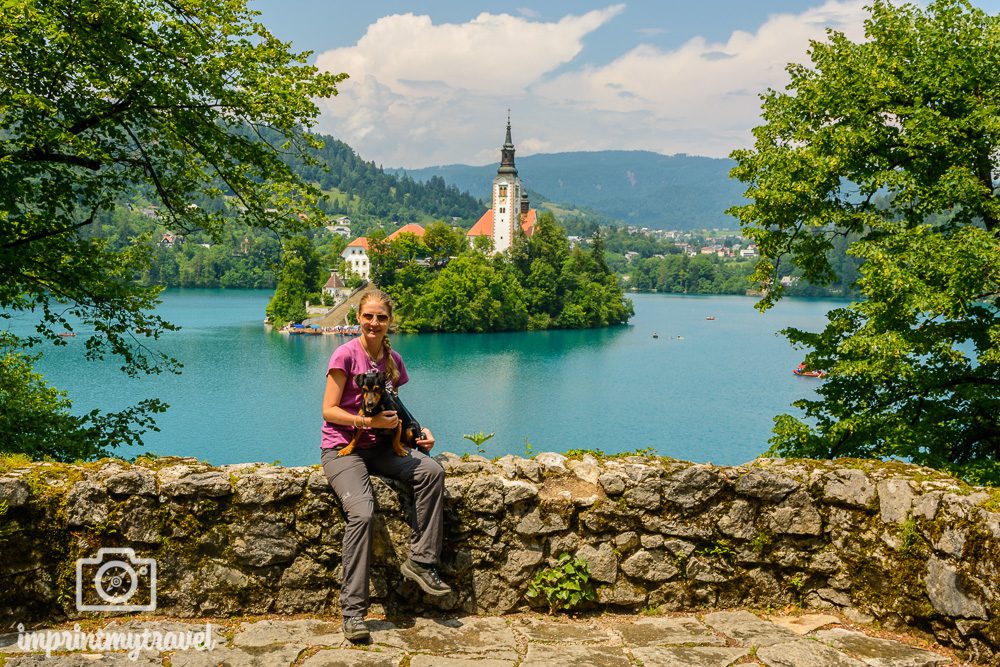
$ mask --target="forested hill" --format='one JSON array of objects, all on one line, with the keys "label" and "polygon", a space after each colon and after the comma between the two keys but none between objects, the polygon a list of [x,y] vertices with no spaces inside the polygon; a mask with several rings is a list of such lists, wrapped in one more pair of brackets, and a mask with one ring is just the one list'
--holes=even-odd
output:
[{"label": "forested hill", "polygon": [[[658,229],[737,228],[737,221],[723,212],[729,207],[742,202],[743,185],[728,176],[732,160],[679,154],[671,156],[645,151],[599,151],[541,154],[515,158],[519,174],[526,187],[538,192],[553,203],[588,207],[622,222]],[[461,191],[483,196],[490,191],[492,180],[496,173],[496,164],[482,166],[450,165],[413,170],[388,170],[423,182],[438,177]]]},{"label": "forested hill", "polygon": [[470,225],[482,214],[483,206],[480,198],[489,192],[489,186],[474,196],[462,191],[454,185],[449,185],[441,178],[428,177],[417,181],[406,175],[387,173],[373,162],[362,160],[348,144],[329,136],[319,135],[325,146],[315,152],[323,165],[311,166],[297,161],[292,167],[307,180],[318,183],[322,189],[333,193],[329,204],[322,206],[331,214],[373,216],[385,221],[394,221],[401,224],[429,218],[447,220],[456,216]]}]

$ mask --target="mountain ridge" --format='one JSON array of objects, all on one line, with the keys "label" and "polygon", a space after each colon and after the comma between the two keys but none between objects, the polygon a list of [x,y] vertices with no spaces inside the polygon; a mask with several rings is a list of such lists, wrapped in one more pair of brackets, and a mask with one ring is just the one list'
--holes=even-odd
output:
[{"label": "mountain ridge", "polygon": [[[736,219],[725,214],[725,209],[744,202],[742,184],[729,178],[729,171],[735,164],[731,159],[677,154],[670,156],[643,150],[609,150],[547,153],[516,157],[516,162],[523,185],[552,203],[586,207],[623,223],[660,229],[738,228]],[[460,164],[441,165],[417,169],[385,169],[389,173],[403,174],[423,183],[436,176],[444,179],[447,184],[475,196],[488,197],[498,163],[477,166]]]}]

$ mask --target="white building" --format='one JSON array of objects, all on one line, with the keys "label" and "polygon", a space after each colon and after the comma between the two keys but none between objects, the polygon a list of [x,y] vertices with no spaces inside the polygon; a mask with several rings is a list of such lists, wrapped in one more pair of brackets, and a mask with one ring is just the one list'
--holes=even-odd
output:
[{"label": "white building", "polygon": [[348,245],[341,254],[341,256],[347,264],[350,270],[355,274],[366,280],[370,279],[370,264],[368,254],[368,239],[365,237],[358,237],[350,243]]}]

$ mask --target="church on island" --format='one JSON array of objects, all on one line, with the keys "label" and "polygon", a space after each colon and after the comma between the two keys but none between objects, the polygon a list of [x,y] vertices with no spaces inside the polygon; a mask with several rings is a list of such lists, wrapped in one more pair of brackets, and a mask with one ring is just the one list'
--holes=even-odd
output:
[{"label": "church on island", "polygon": [[[518,227],[528,238],[533,234],[537,218],[537,211],[530,208],[527,193],[522,190],[514,159],[515,149],[512,141],[510,120],[508,115],[505,141],[501,149],[501,162],[493,182],[490,210],[486,211],[465,235],[471,245],[476,237],[489,237],[492,241],[494,252],[499,253],[506,252],[511,246]],[[367,237],[359,237],[350,242],[341,255],[353,273],[367,280],[370,276],[369,247]],[[425,228],[411,222],[389,235],[385,240],[390,241],[405,233],[412,233],[419,237],[423,236]]]}]

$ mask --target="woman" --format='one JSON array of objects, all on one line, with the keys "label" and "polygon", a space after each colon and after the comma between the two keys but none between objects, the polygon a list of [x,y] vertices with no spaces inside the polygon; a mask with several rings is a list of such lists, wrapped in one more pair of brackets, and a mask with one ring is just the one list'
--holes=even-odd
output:
[{"label": "woman", "polygon": [[[396,411],[384,411],[371,417],[360,416],[360,393],[354,381],[354,375],[374,370],[385,372],[387,388],[395,389],[409,381],[401,355],[392,350],[386,334],[392,322],[392,303],[389,296],[377,290],[363,295],[359,305],[360,336],[337,348],[330,359],[323,403],[322,465],[329,483],[340,500],[347,518],[342,551],[343,579],[341,598],[344,636],[352,641],[366,641],[370,635],[364,621],[368,606],[369,574],[372,545],[373,495],[369,472],[405,481],[414,486],[415,509],[409,558],[400,566],[402,574],[415,582],[427,593],[434,596],[448,595],[452,590],[440,579],[437,568],[442,545],[444,473],[442,467],[427,455],[436,442],[429,429],[423,428],[424,438],[416,441],[417,449],[402,457],[395,454],[387,442],[377,442],[372,429],[391,429],[398,425]],[[339,451],[349,443],[360,428],[360,439],[351,453],[341,456]]]}]

